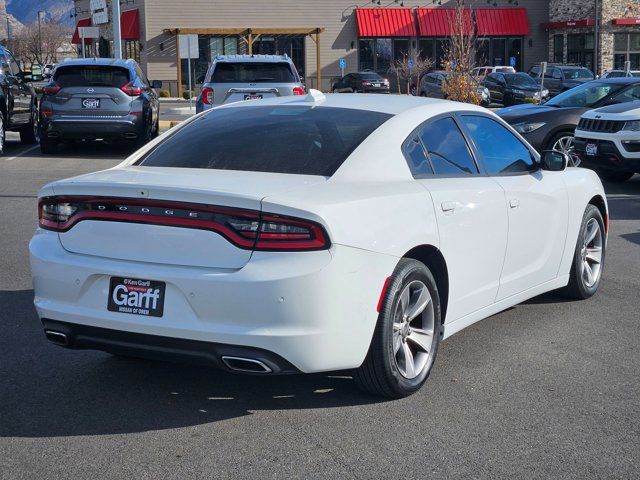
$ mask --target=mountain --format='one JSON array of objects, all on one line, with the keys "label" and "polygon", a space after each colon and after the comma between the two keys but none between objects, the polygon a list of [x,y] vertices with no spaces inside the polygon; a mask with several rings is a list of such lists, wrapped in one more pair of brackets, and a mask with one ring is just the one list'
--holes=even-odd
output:
[{"label": "mountain", "polygon": [[[23,24],[29,24],[37,21],[38,11],[44,11],[47,19],[61,19],[65,24],[72,25],[74,22],[70,15],[73,10],[74,4],[73,0],[6,0],[6,10],[8,14],[13,16],[18,21]],[[5,1],[0,1],[1,4]]]}]

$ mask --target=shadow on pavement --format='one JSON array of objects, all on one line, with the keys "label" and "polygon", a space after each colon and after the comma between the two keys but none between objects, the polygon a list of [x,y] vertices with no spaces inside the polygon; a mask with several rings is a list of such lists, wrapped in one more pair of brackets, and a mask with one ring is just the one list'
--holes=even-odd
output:
[{"label": "shadow on pavement", "polygon": [[32,305],[33,290],[0,292],[0,320],[5,327],[5,335],[0,341],[3,359],[0,365],[0,437],[44,437],[113,434],[175,428],[208,423],[249,415],[252,410],[275,410],[343,407],[378,402],[382,400],[359,393],[349,376],[341,373],[266,377],[236,375],[208,368],[115,357],[102,352],[68,350],[47,343]]}]

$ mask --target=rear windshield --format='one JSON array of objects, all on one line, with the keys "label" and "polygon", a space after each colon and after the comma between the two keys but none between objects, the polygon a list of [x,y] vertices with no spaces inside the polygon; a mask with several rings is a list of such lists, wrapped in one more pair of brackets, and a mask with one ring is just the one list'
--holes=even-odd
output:
[{"label": "rear windshield", "polygon": [[212,169],[297,174],[331,176],[358,145],[392,115],[382,113],[330,107],[296,106],[281,106],[249,106],[214,109],[173,134],[137,163],[144,166]]},{"label": "rear windshield", "polygon": [[235,62],[231,63],[225,62],[218,62],[215,67],[210,82],[215,83],[259,83],[282,82],[289,83],[297,81],[289,64],[285,62],[249,62],[245,63]]},{"label": "rear windshield", "polygon": [[119,67],[88,65],[90,66],[76,66],[58,67],[55,74],[55,80],[62,88],[69,87],[98,86],[116,87],[119,88],[129,82],[129,73],[127,69]]},{"label": "rear windshield", "polygon": [[530,76],[524,73],[512,73],[510,74],[504,74],[507,84],[514,87],[529,88],[538,88],[539,86]]}]

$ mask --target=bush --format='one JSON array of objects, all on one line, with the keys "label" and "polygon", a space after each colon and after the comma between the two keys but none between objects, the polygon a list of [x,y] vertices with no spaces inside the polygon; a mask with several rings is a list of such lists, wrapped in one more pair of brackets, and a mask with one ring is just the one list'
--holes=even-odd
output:
[{"label": "bush", "polygon": [[190,90],[183,90],[182,97],[186,100],[191,99],[189,98],[194,98],[194,92]]},{"label": "bush", "polygon": [[163,89],[158,91],[158,94],[160,98],[167,98],[171,97],[169,90]]}]

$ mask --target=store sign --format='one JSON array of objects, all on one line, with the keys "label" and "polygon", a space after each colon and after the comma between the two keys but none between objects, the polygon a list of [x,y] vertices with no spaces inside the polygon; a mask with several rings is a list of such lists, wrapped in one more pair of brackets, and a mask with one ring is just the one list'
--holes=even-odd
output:
[{"label": "store sign", "polygon": [[191,34],[187,35],[179,35],[179,54],[180,58],[188,58],[195,59],[199,58],[198,35],[196,34]]},{"label": "store sign", "polygon": [[78,33],[80,38],[88,39],[92,39],[99,38],[99,28],[97,27],[78,27]]},{"label": "store sign", "polygon": [[107,7],[106,0],[90,0],[90,9],[92,13],[92,24],[97,25],[104,24],[109,22],[109,16]]}]

